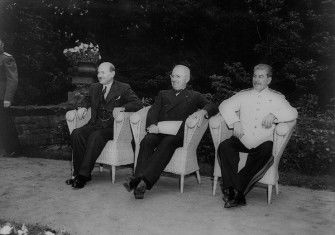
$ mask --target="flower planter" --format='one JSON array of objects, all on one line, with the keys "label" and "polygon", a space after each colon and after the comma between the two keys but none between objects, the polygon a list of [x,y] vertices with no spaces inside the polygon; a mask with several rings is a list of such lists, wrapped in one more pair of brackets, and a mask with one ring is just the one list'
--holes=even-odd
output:
[{"label": "flower planter", "polygon": [[74,74],[72,76],[72,84],[90,84],[97,81],[96,77],[97,75],[96,64],[88,62],[80,62],[79,61],[78,66],[76,66],[74,70]]},{"label": "flower planter", "polygon": [[74,91],[68,92],[68,102],[71,103],[78,103],[78,101],[84,99],[81,97],[87,96],[88,94],[88,90],[91,83],[97,82],[97,72],[96,65],[95,63],[87,62],[79,62],[77,66],[72,67],[72,68],[68,70],[71,75],[71,79],[72,83],[75,87]]}]

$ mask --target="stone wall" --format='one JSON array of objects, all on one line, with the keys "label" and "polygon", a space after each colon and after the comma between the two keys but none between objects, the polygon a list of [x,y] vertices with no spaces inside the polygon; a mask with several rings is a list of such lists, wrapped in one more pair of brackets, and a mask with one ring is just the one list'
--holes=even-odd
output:
[{"label": "stone wall", "polygon": [[69,152],[70,150],[67,143],[68,136],[65,118],[65,113],[71,108],[66,105],[50,105],[48,106],[16,106],[12,107],[15,124],[17,128],[19,138],[22,148],[22,152],[30,156],[52,158],[68,158]]}]

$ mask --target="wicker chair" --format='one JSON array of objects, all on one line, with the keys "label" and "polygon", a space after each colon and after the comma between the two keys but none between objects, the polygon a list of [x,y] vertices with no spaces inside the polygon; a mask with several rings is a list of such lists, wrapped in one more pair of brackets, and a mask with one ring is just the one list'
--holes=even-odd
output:
[{"label": "wicker chair", "polygon": [[[100,171],[104,170],[103,169],[103,165],[110,165],[110,171],[112,183],[116,182],[115,181],[115,176],[116,166],[125,165],[134,163],[134,153],[131,142],[132,140],[132,135],[130,127],[129,119],[132,113],[130,112],[120,112],[118,116],[114,118],[114,136],[113,140],[109,140],[102,151],[96,162],[98,164],[100,164]],[[71,110],[66,113],[66,118],[68,126],[70,133],[75,129],[83,126],[88,123],[91,117],[91,109],[81,108],[78,110]]]},{"label": "wicker chair", "polygon": [[[183,193],[184,183],[184,176],[193,173],[195,171],[199,185],[201,182],[199,170],[199,166],[197,160],[196,150],[202,137],[208,126],[208,120],[204,119],[201,125],[199,125],[199,120],[190,116],[186,121],[184,133],[184,137],[183,146],[176,149],[169,163],[163,171],[180,175],[180,192]],[[147,113],[150,107],[150,106],[144,108],[133,114],[130,118],[131,127],[133,132],[135,144],[135,167],[136,165],[137,159],[139,152],[140,142],[144,137],[146,133],[145,127],[146,123],[146,119]]]},{"label": "wicker chair", "polygon": [[[268,170],[259,182],[268,185],[267,196],[268,205],[271,203],[272,191],[274,185],[276,189],[276,193],[278,196],[279,190],[278,181],[279,177],[278,172],[278,167],[280,159],[287,144],[292,134],[296,121],[296,120],[288,122],[282,123],[277,124],[274,131],[273,143],[273,149],[272,153],[274,157],[274,163]],[[213,195],[215,195],[218,178],[221,177],[221,172],[220,167],[218,163],[218,148],[220,143],[226,139],[230,138],[232,135],[232,130],[228,129],[228,128],[222,116],[219,114],[210,119],[209,124],[211,133],[215,148],[214,180],[213,185]],[[240,160],[238,168],[240,170],[244,167],[248,154],[246,153],[240,153]]]}]

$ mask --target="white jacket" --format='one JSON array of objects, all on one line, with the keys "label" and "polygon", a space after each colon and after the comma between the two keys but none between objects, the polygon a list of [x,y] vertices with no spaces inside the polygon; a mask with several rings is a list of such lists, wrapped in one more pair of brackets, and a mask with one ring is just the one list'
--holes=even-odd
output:
[{"label": "white jacket", "polygon": [[273,135],[274,125],[270,128],[266,128],[262,126],[262,119],[271,112],[276,118],[276,122],[285,122],[295,120],[298,115],[297,110],[291,106],[282,94],[276,91],[267,88],[260,92],[257,91],[252,88],[245,90],[239,92],[230,98],[222,102],[219,107],[220,112],[228,126],[233,129],[233,123],[240,121],[244,130],[244,134],[240,140],[248,149],[253,148],[268,140],[273,140]]}]

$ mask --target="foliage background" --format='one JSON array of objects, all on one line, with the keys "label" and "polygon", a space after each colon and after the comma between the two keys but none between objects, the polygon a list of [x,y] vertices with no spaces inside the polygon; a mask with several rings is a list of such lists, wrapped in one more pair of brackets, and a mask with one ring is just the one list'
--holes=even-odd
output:
[{"label": "foliage background", "polygon": [[[333,0],[246,0],[242,1],[224,0],[90,0],[0,0],[0,36],[6,44],[6,51],[14,55],[19,68],[20,77],[19,90],[16,97],[16,103],[21,105],[34,104],[55,104],[66,101],[68,91],[73,89],[68,74],[69,65],[62,54],[64,48],[73,47],[77,39],[99,44],[103,61],[112,61],[116,66],[118,79],[130,83],[139,96],[151,101],[158,91],[169,86],[168,74],[174,63],[186,62],[190,65],[192,73],[192,87],[218,102],[232,95],[236,91],[250,86],[252,67],[257,63],[262,62],[271,64],[275,72],[272,87],[286,95],[287,99],[298,109],[300,115],[297,130],[283,158],[281,166],[284,171],[289,169],[308,174],[332,173],[335,168],[334,148],[335,28],[335,4]],[[205,153],[212,147],[208,133],[198,151]],[[206,154],[201,154],[203,161],[211,162],[213,156]]]}]

